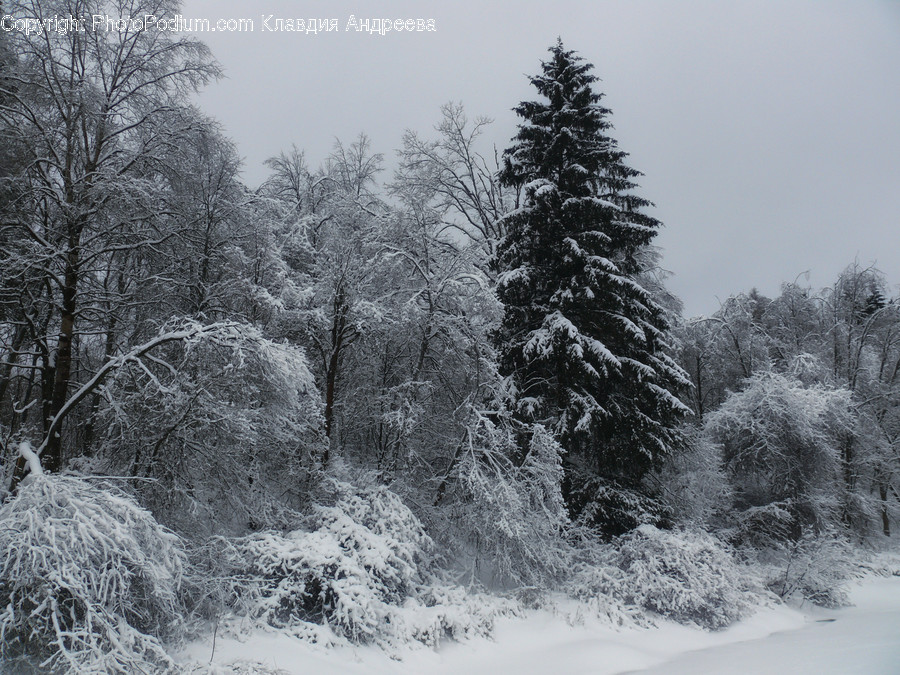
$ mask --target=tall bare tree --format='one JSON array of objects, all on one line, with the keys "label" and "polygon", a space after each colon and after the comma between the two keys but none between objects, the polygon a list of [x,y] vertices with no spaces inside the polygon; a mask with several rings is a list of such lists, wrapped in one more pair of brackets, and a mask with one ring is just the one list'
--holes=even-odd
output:
[{"label": "tall bare tree", "polygon": [[180,132],[192,125],[195,117],[188,108],[186,95],[219,73],[205,45],[185,34],[159,30],[127,21],[93,27],[90,16],[130,17],[173,17],[180,5],[170,0],[17,0],[8,5],[11,15],[47,20],[56,15],[86,18],[86,30],[63,33],[48,31],[10,33],[10,48],[16,60],[0,84],[0,126],[26,156],[15,178],[20,186],[12,218],[4,219],[1,237],[5,260],[15,260],[10,276],[25,293],[18,321],[29,335],[32,371],[39,376],[41,426],[44,434],[56,430],[46,440],[42,463],[50,471],[60,470],[63,460],[63,436],[56,417],[63,411],[77,373],[76,351],[78,342],[96,341],[102,331],[96,292],[112,262],[128,252],[151,246],[161,237],[156,226],[162,216],[154,177],[178,144]]}]

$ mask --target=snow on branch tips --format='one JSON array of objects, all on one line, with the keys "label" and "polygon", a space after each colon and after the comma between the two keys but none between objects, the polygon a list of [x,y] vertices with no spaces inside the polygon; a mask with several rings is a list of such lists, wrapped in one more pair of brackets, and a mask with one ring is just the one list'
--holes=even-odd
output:
[{"label": "snow on branch tips", "polygon": [[16,666],[36,668],[39,672],[155,672],[173,667],[162,642],[176,637],[182,625],[178,596],[185,559],[179,538],[159,525],[148,512],[112,487],[69,476],[34,473],[32,482],[22,485],[17,496],[0,508],[0,590],[5,606],[0,613],[0,662],[18,672]]}]

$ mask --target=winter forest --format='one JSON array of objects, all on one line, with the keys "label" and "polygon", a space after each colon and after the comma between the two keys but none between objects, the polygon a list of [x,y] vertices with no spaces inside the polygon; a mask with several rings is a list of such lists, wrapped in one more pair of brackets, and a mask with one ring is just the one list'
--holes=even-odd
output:
[{"label": "winter forest", "polygon": [[[852,261],[825,289],[787,282],[773,298],[752,290],[728,298],[709,316],[687,317],[666,284],[664,252],[654,244],[659,228],[626,149],[618,145],[595,67],[564,36],[527,64],[533,99],[512,102],[520,123],[513,139],[493,137],[489,119],[470,117],[458,102],[435,111],[436,127],[406,132],[392,171],[367,135],[340,140],[320,166],[291,144],[267,162],[268,178],[256,189],[242,182],[240,155],[225,129],[196,106],[192,94],[222,74],[213,56],[196,34],[148,30],[3,31],[0,46],[0,671],[14,673],[280,673],[258,654],[212,665],[217,642],[250,645],[261,635],[300,642],[323,662],[342,649],[374,650],[401,664],[405,655],[493,636],[499,622],[548,611],[576,626],[590,620],[622,632],[675,623],[714,633],[778,606],[843,608],[858,577],[900,574],[894,550],[900,519],[900,296],[879,269]],[[13,17],[175,15],[176,0],[4,0],[1,13]]]}]

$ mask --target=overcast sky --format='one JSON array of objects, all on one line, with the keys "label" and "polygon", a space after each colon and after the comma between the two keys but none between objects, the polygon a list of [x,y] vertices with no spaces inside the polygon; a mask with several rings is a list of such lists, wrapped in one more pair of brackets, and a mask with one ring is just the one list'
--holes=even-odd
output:
[{"label": "overcast sky", "polygon": [[[900,1],[737,1],[613,0],[551,3],[525,2],[324,2],[188,0],[184,5],[185,18],[253,18],[253,33],[210,33],[203,36],[227,74],[198,97],[201,108],[222,122],[246,159],[245,180],[255,186],[267,175],[261,162],[296,143],[315,165],[327,155],[336,137],[349,141],[364,130],[377,150],[392,158],[406,127],[427,134],[438,121],[442,103],[461,101],[469,114],[493,117],[490,139],[503,149],[515,131],[516,117],[510,110],[520,99],[535,98],[525,75],[534,74],[557,36],[595,65],[621,148],[630,153],[630,164],[644,173],[640,193],[657,204],[654,213],[666,226],[656,241],[664,248],[664,266],[674,273],[669,287],[684,300],[686,314],[712,313],[729,294],[754,288],[776,295],[780,284],[808,271],[811,285],[827,285],[853,259],[882,268],[894,292],[900,279]],[[344,31],[350,15],[360,18],[433,18],[436,32],[371,34]],[[337,18],[339,32],[316,34],[263,32],[261,16],[280,18]]]}]

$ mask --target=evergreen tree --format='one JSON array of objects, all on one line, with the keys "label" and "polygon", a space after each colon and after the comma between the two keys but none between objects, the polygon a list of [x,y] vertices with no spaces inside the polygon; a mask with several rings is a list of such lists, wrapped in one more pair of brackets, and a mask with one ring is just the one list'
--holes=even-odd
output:
[{"label": "evergreen tree", "polygon": [[600,104],[602,95],[593,91],[593,66],[563,47],[561,40],[550,49],[551,57],[531,82],[545,100],[522,102],[515,110],[523,120],[512,146],[506,151],[501,181],[522,191],[522,206],[505,217],[506,235],[497,249],[498,292],[506,313],[497,336],[503,374],[511,377],[517,414],[524,421],[537,421],[552,429],[566,451],[570,469],[631,487],[677,442],[674,424],[687,410],[672,392],[687,384],[685,373],[668,357],[668,323],[666,312],[637,281],[644,270],[645,251],[661,224],[642,210],[652,204],[632,193],[639,172],[624,164],[626,155],[608,135],[610,111]]}]

